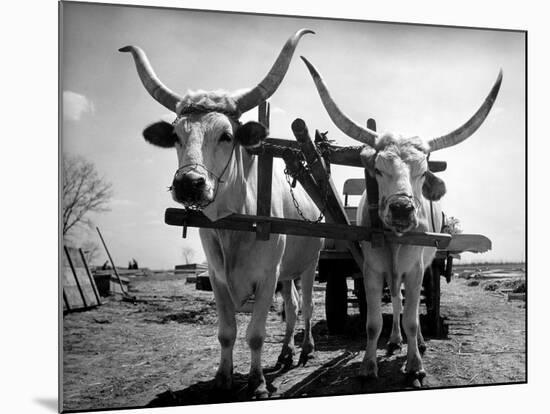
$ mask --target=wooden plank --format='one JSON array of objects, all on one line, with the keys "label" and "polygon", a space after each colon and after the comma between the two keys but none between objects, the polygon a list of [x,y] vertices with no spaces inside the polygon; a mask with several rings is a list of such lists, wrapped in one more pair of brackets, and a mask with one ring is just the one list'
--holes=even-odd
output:
[{"label": "wooden plank", "polygon": [[95,287],[95,283],[91,277],[83,254],[82,250],[64,246],[64,272],[63,291],[66,310],[86,309],[97,306],[101,304]]},{"label": "wooden plank", "polygon": [[79,253],[87,275],[89,283],[92,288],[96,301],[97,305],[101,305],[101,302],[99,293],[94,279],[90,270],[83,251],[80,247],[79,249]]},{"label": "wooden plank", "polygon": [[[270,216],[271,212],[273,157],[266,153],[262,153],[258,156],[257,179],[257,215],[264,216]],[[258,121],[269,129],[269,103],[263,101],[258,108]],[[270,236],[270,230],[269,226],[262,222],[257,229],[256,236],[257,240],[269,240]]]},{"label": "wooden plank", "polygon": [[82,267],[75,267],[74,270],[76,279],[78,280],[82,291],[82,294],[84,298],[88,308],[97,306],[99,303],[92,285],[89,280],[89,278],[86,269]]},{"label": "wooden plank", "polygon": [[67,304],[68,310],[73,310],[85,308],[85,304],[80,291],[78,287],[72,270],[65,256],[64,260],[65,262],[63,269],[63,294]]},{"label": "wooden plank", "polygon": [[466,234],[462,233],[453,235],[453,239],[447,249],[452,252],[458,253],[465,252],[481,253],[486,252],[492,248],[491,240],[486,237],[486,236],[474,234]]},{"label": "wooden plank", "polygon": [[69,304],[64,288],[63,291],[63,311],[70,311],[71,309],[70,304]]},{"label": "wooden plank", "polygon": [[[337,223],[349,225],[350,223],[347,215],[342,204],[333,181],[328,173],[325,163],[312,141],[308,131],[307,126],[303,120],[298,118],[291,125],[292,130],[302,150],[309,168],[320,190],[323,199],[325,216],[327,222]],[[360,269],[363,264],[363,257],[361,249],[356,241],[348,241],[347,245]]]},{"label": "wooden plank", "polygon": [[[213,222],[200,212],[173,208],[168,208],[165,212],[165,224],[179,226],[185,223],[191,227],[223,229],[241,231],[256,232],[257,223],[264,221],[271,223],[271,233],[311,237],[319,237],[345,240],[370,241],[371,231],[368,227],[328,223],[310,223],[302,220],[234,214]],[[407,244],[445,248],[451,240],[451,236],[447,234],[424,232],[413,232],[397,236],[390,232],[385,232],[384,237],[388,243]]]},{"label": "wooden plank", "polygon": [[[335,145],[328,145],[327,150],[328,158],[331,164],[358,167],[364,168],[360,158],[360,153],[363,147],[361,146],[344,147]],[[299,149],[298,143],[292,140],[277,138],[267,138],[259,147],[247,150],[253,154],[266,154],[272,157],[281,158],[284,150],[288,148],[293,149]],[[428,163],[430,171],[435,172],[440,172],[445,170],[447,166],[446,161],[434,161],[430,160]]]},{"label": "wooden plank", "polygon": [[[85,295],[83,291],[77,274],[75,270],[75,267],[71,259],[71,255],[67,246],[64,246],[64,249],[67,261],[69,265],[69,269],[65,268],[72,273],[68,275],[66,270],[65,273],[67,283],[68,281],[68,286],[71,286],[70,282],[71,280],[71,274],[72,274],[72,281],[73,279],[80,296],[82,301],[82,307],[86,308],[88,306]],[[76,300],[75,296],[71,291],[71,295]],[[75,306],[72,307],[75,308]]]},{"label": "wooden plank", "polygon": [[78,249],[72,247],[66,246],[65,247],[65,253],[68,254],[69,258],[71,262],[74,267],[80,268],[84,267],[84,265]]},{"label": "wooden plank", "polygon": [[364,178],[353,178],[345,181],[343,188],[343,194],[347,196],[348,195],[362,195],[365,190],[366,187]]}]

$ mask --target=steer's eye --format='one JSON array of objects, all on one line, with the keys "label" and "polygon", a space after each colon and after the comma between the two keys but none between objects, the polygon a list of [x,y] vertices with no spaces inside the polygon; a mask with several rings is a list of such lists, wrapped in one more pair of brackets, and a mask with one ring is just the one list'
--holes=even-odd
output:
[{"label": "steer's eye", "polygon": [[375,168],[375,174],[381,176],[382,176],[382,173],[379,169]]},{"label": "steer's eye", "polygon": [[230,134],[226,132],[225,132],[223,133],[222,133],[219,139],[220,142],[231,142],[232,140],[232,138]]}]

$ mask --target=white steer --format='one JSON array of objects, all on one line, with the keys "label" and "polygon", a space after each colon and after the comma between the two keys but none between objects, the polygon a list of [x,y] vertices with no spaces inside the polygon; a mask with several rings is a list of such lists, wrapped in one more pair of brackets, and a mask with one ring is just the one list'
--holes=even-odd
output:
[{"label": "white steer", "polygon": [[[175,123],[158,122],[144,129],[144,138],[153,145],[166,148],[176,148],[178,166],[170,188],[173,199],[187,207],[200,208],[212,221],[234,213],[256,215],[257,173],[257,157],[247,152],[247,148],[257,145],[269,134],[264,125],[253,121],[242,125],[239,121],[241,114],[259,105],[274,93],[284,78],[299,40],[305,34],[314,32],[303,28],[289,38],[271,69],[261,83],[246,92],[232,93],[220,91],[211,92],[199,91],[180,96],[168,89],[156,76],[143,51],[135,46],[124,47],[120,51],[132,53],[141,81],[151,96],[177,115]],[[301,360],[305,360],[313,354],[314,344],[311,332],[312,300],[312,288],[315,270],[321,246],[321,239],[274,235],[267,241],[258,241],[253,233],[213,229],[200,229],[200,236],[207,259],[219,318],[218,338],[221,345],[221,359],[215,379],[218,387],[228,390],[232,387],[233,351],[236,335],[236,312],[252,295],[255,300],[246,338],[251,351],[249,387],[254,397],[268,397],[265,379],[262,370],[261,355],[265,334],[265,324],[277,281],[282,281],[286,316],[286,331],[280,361],[291,364],[294,351],[293,335],[298,309],[297,297],[293,280],[301,278],[305,329]],[[271,216],[285,218],[299,218],[281,169],[273,169]],[[301,187],[293,191],[305,215],[312,220],[320,213]]]},{"label": "white steer", "polygon": [[[497,96],[502,79],[502,71],[481,107],[464,125],[447,135],[427,140],[416,137],[404,137],[388,133],[380,134],[359,125],[344,114],[332,99],[324,82],[314,66],[302,57],[310,71],[324,106],[335,125],[348,136],[365,144],[361,154],[362,161],[369,175],[375,178],[378,186],[379,200],[369,200],[364,192],[357,213],[357,220],[360,225],[371,226],[369,205],[378,202],[377,211],[383,227],[399,235],[409,231],[424,232],[439,232],[441,228],[441,208],[437,202],[445,193],[445,184],[428,170],[427,158],[431,152],[458,144],[474,133],[486,118]],[[361,370],[362,375],[373,378],[378,376],[376,353],[378,339],[382,328],[381,297],[384,279],[390,288],[393,308],[393,321],[389,349],[399,347],[402,340],[399,322],[402,305],[400,287],[404,283],[406,296],[403,314],[403,325],[407,338],[407,361],[405,370],[414,386],[420,386],[425,375],[418,345],[420,334],[418,309],[424,271],[431,264],[437,248],[410,245],[390,244],[380,248],[373,248],[370,242],[362,242],[364,258],[363,271],[367,305],[367,347]]]}]

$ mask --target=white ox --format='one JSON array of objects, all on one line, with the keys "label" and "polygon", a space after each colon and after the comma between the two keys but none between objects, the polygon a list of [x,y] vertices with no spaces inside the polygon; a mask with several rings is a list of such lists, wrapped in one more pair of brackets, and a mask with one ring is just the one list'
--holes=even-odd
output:
[{"label": "white ox", "polygon": [[[484,121],[490,110],[498,93],[502,79],[502,71],[481,107],[464,125],[447,135],[428,140],[417,137],[404,137],[388,133],[379,134],[354,122],[341,111],[331,97],[323,80],[313,65],[302,57],[310,71],[324,106],[335,125],[348,136],[365,144],[360,156],[369,175],[377,180],[379,195],[379,201],[368,200],[366,192],[362,195],[357,214],[357,222],[364,226],[371,226],[369,207],[371,203],[384,227],[399,235],[409,231],[426,232],[440,232],[442,217],[440,205],[436,202],[445,194],[445,184],[428,170],[427,158],[431,152],[458,144],[474,133]],[[404,283],[406,296],[403,314],[403,325],[407,338],[407,360],[405,371],[413,386],[420,387],[425,376],[418,343],[423,341],[420,331],[418,310],[424,270],[431,264],[437,248],[408,245],[390,244],[380,248],[373,248],[370,242],[362,242],[364,258],[363,271],[367,305],[367,344],[365,356],[361,368],[361,375],[371,378],[378,377],[376,353],[378,339],[382,328],[381,297],[384,279],[389,286],[392,299],[393,315],[392,330],[388,345],[390,351],[400,348],[402,340],[399,319],[402,306],[400,287]]]},{"label": "white ox", "polygon": [[[178,115],[175,123],[158,122],[144,129],[144,138],[155,146],[177,149],[178,166],[170,189],[174,200],[188,207],[201,208],[204,214],[213,220],[235,213],[256,215],[257,173],[257,157],[248,153],[246,147],[257,145],[269,134],[264,126],[256,122],[249,122],[243,125],[238,121],[241,114],[259,105],[274,93],[284,78],[299,40],[304,34],[313,32],[303,28],[289,38],[271,69],[262,82],[250,90],[231,94],[223,91],[209,92],[190,92],[181,97],[164,86],[156,76],[143,51],[135,46],[123,47],[120,51],[132,53],[141,81],[152,97]],[[315,350],[311,332],[312,300],[312,286],[321,244],[320,239],[272,235],[268,241],[257,241],[254,233],[212,229],[200,229],[200,236],[207,259],[219,318],[218,337],[221,347],[221,358],[215,381],[217,388],[228,390],[232,388],[233,360],[233,348],[236,336],[236,311],[253,295],[255,299],[246,337],[251,353],[251,364],[248,385],[254,397],[266,397],[268,393],[261,365],[261,355],[265,334],[265,324],[277,281],[282,281],[286,316],[286,330],[279,362],[291,365],[294,352],[293,334],[298,312],[297,292],[292,280],[301,278],[303,301],[302,309],[305,327],[300,361],[307,360]],[[271,216],[299,219],[281,169],[275,169],[273,178]],[[296,188],[295,195],[305,215],[312,220],[320,212],[301,188]]]}]

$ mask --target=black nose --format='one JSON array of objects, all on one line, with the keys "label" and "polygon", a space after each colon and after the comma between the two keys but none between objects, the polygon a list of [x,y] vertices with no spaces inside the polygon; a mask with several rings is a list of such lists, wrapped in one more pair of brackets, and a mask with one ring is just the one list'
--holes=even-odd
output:
[{"label": "black nose", "polygon": [[405,202],[395,202],[389,206],[393,219],[402,220],[409,219],[410,215],[414,209],[413,203]]},{"label": "black nose", "polygon": [[206,182],[204,177],[189,174],[185,174],[174,178],[172,186],[175,193],[176,198],[181,201],[195,201],[200,199],[203,190]]}]

